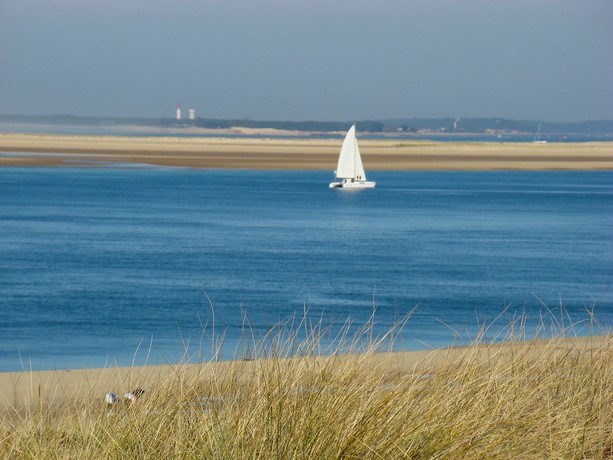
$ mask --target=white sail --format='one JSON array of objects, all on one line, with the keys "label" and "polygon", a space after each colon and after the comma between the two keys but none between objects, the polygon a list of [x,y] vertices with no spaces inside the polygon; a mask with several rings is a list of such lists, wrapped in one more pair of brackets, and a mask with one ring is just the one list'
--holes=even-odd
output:
[{"label": "white sail", "polygon": [[366,180],[366,178],[362,163],[358,145],[355,133],[355,124],[349,130],[346,135],[343,142],[340,153],[336,173],[336,177],[339,178]]}]

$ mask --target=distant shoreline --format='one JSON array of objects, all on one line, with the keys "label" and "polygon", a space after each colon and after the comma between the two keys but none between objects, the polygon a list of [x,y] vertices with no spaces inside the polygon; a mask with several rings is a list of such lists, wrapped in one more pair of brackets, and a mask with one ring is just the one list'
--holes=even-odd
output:
[{"label": "distant shoreline", "polygon": [[[0,133],[0,166],[25,166],[52,167],[63,166],[94,167],[106,164],[131,163],[196,168],[249,169],[272,170],[335,170],[341,139],[290,138],[198,137],[82,135]],[[386,170],[404,171],[415,170],[613,170],[613,142],[555,143],[508,142],[495,143],[469,142],[445,142],[391,139],[360,139],[363,162],[367,171]],[[277,134],[268,131],[254,130],[258,134],[264,136]]]}]

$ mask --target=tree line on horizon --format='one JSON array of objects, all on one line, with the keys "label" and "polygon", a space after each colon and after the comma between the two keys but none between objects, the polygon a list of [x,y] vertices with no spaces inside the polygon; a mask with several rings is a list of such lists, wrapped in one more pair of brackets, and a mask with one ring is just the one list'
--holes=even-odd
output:
[{"label": "tree line on horizon", "polygon": [[[515,120],[500,118],[448,118],[406,118],[375,120],[361,120],[355,122],[358,131],[372,133],[397,132],[416,133],[420,131],[430,131],[456,133],[518,132],[525,133],[536,133],[539,125],[541,133],[613,134],[613,120],[599,120],[567,123],[526,120]],[[0,115],[0,122],[17,123],[70,125],[117,126],[133,125],[166,128],[181,127],[197,127],[213,129],[226,129],[234,127],[255,128],[270,128],[282,130],[331,133],[346,131],[354,121],[285,121],[242,119],[197,118],[193,120],[168,118],[118,117],[103,117],[60,115]]]}]

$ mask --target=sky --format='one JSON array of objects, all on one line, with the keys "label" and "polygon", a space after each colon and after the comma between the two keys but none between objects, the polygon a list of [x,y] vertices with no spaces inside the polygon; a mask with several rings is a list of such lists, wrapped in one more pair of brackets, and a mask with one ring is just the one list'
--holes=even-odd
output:
[{"label": "sky", "polygon": [[178,101],[184,110],[194,108],[198,117],[227,119],[344,121],[397,118],[488,117],[565,122],[613,119],[613,0],[0,0],[0,114],[108,116],[127,117],[173,117]]}]

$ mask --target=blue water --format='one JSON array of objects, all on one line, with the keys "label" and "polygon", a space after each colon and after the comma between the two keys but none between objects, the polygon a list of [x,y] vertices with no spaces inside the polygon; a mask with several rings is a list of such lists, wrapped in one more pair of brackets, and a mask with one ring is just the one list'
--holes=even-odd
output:
[{"label": "blue water", "polygon": [[350,318],[357,326],[367,321],[376,305],[376,333],[384,332],[400,317],[417,307],[398,339],[396,347],[410,349],[440,347],[473,339],[481,325],[498,319],[487,334],[495,339],[498,330],[520,313],[526,314],[528,330],[533,330],[550,308],[559,317],[561,302],[565,312],[564,324],[579,322],[579,333],[598,333],[587,324],[589,309],[606,330],[613,324],[611,284],[613,277],[613,172],[372,172],[369,178],[378,182],[377,189],[351,192],[328,189],[329,173],[318,172],[198,170],[144,168],[0,168],[0,371],[137,364],[179,361],[186,342],[192,359],[208,356],[214,313],[215,335],[225,334],[224,358],[230,358],[240,347],[244,311],[255,336],[280,320],[302,316],[306,307],[308,318],[336,327]]}]

